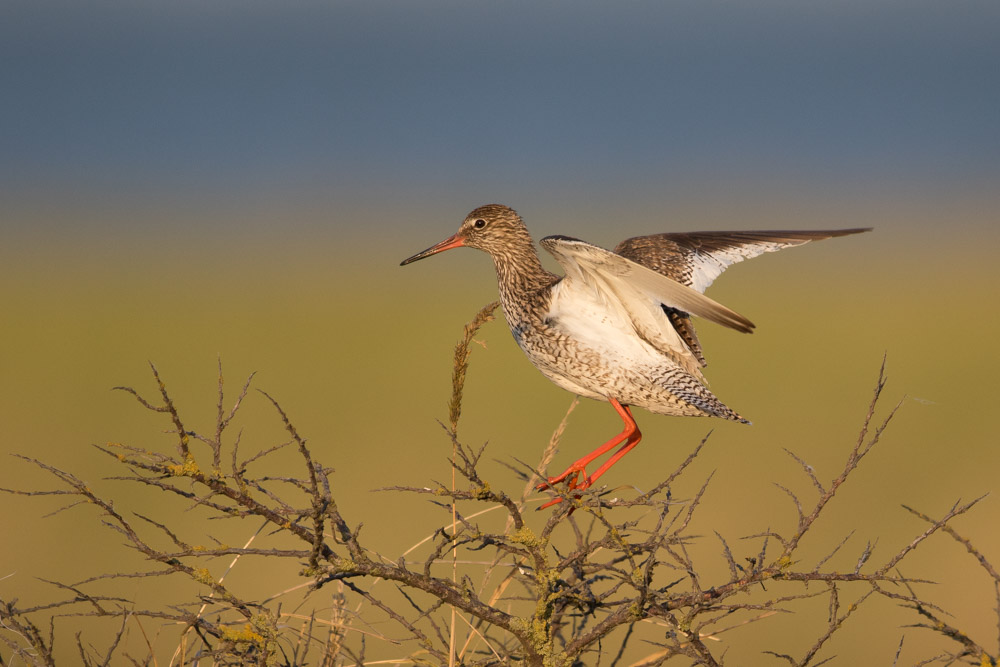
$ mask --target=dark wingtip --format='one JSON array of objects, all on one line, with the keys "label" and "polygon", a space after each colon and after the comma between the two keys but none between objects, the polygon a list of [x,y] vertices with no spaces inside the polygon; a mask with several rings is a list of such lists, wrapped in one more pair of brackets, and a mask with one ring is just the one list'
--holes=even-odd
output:
[{"label": "dark wingtip", "polygon": [[835,230],[831,233],[831,237],[843,236],[861,233],[869,232],[873,231],[874,227],[868,227],[866,228],[854,228],[839,230]]},{"label": "dark wingtip", "polygon": [[742,316],[736,313],[738,319],[734,319],[731,323],[727,323],[730,327],[741,333],[749,334],[754,333],[756,326],[753,322]]}]

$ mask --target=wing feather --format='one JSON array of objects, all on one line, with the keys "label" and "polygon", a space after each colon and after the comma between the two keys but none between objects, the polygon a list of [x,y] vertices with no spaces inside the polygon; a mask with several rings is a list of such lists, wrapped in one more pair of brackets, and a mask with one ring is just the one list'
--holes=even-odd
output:
[{"label": "wing feather", "polygon": [[541,240],[541,245],[554,256],[567,273],[567,278],[585,279],[588,274],[597,277],[618,295],[627,295],[628,299],[644,296],[644,303],[655,302],[658,309],[660,304],[684,311],[745,333],[750,333],[755,326],[750,320],[695,290],[655,271],[618,254],[570,237],[550,236]]},{"label": "wing feather", "polygon": [[[620,243],[614,252],[703,293],[725,269],[732,265],[765,253],[801,245],[813,240],[820,240],[870,231],[870,227],[849,229],[794,231],[754,231],[667,233],[630,238]],[[665,309],[674,327],[703,367],[707,363],[693,325],[686,313],[671,309]]]},{"label": "wing feather", "polygon": [[870,231],[869,227],[850,229],[806,231],[756,231],[668,233],[630,238],[620,243],[613,252],[652,269],[702,293],[729,266],[764,253],[804,244],[808,242]]},{"label": "wing feather", "polygon": [[698,292],[650,269],[609,251],[569,237],[546,237],[540,244],[553,255],[566,272],[564,280],[566,289],[575,289],[577,285],[586,286],[595,291],[608,307],[623,315],[637,334],[655,348],[676,361],[689,372],[700,378],[700,361],[692,352],[688,344],[681,339],[662,308],[664,306],[700,316],[727,327],[743,332],[751,332],[754,326],[748,319]]}]

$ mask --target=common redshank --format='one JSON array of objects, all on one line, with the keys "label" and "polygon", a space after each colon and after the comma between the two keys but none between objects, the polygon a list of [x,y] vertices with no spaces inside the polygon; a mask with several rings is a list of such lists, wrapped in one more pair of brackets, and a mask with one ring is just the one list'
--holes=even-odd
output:
[{"label": "common redshank", "polygon": [[[520,216],[508,206],[490,204],[471,211],[455,235],[402,261],[401,266],[452,248],[469,247],[488,252],[495,264],[502,307],[513,337],[532,363],[556,385],[583,397],[610,402],[624,423],[623,431],[540,486],[542,490],[568,480],[569,490],[585,490],[640,442],[641,434],[629,408],[636,405],[653,413],[684,416],[713,416],[750,423],[719,400],[705,385],[701,369],[707,364],[690,318],[697,316],[749,334],[755,325],[739,314],[705,296],[703,292],[727,266],[758,255],[809,242],[868,231],[862,228],[818,231],[765,231],[666,233],[627,239],[610,251],[567,236],[548,236],[540,241],[567,274],[561,278],[543,268],[528,231]],[[619,445],[618,449],[590,475],[587,466]]]}]

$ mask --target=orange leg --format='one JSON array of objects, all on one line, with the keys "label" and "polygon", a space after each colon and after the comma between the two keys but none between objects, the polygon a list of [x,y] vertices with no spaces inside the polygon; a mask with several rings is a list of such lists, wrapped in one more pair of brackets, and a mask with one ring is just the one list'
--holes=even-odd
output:
[{"label": "orange leg", "polygon": [[[641,434],[628,406],[624,406],[614,399],[610,399],[611,404],[624,422],[624,428],[622,432],[585,456],[577,460],[558,476],[548,478],[547,482],[538,486],[537,490],[546,490],[568,479],[569,488],[583,490],[590,486],[619,460],[639,443]],[[589,477],[586,473],[586,466],[595,460],[623,442],[625,443],[602,465]],[[561,502],[561,497],[543,505],[540,510]],[[582,473],[583,480],[579,481]]]}]

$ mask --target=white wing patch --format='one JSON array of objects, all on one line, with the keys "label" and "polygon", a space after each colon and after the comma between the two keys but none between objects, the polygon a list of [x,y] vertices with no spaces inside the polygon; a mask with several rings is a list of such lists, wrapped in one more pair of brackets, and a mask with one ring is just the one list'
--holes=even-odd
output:
[{"label": "white wing patch", "polygon": [[774,252],[788,247],[800,245],[807,243],[809,239],[780,242],[761,242],[749,243],[724,249],[714,249],[710,251],[696,250],[690,253],[692,289],[703,293],[726,268],[736,263],[756,257],[766,252]]}]

